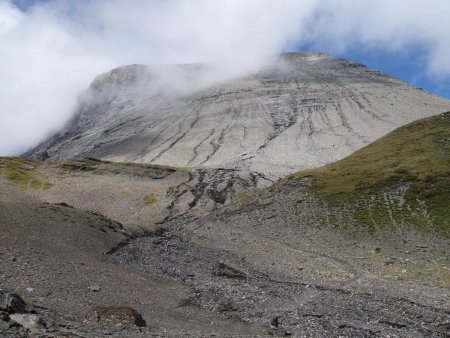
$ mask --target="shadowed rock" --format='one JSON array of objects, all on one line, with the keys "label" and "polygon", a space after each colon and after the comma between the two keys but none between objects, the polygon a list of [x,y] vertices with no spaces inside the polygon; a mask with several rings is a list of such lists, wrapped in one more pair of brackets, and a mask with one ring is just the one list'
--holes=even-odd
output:
[{"label": "shadowed rock", "polygon": [[245,279],[247,278],[246,274],[237,269],[227,265],[221,262],[217,264],[213,270],[213,274],[217,276],[219,276],[236,279]]},{"label": "shadowed rock", "polygon": [[5,292],[0,290],[0,310],[6,311],[10,313],[25,313],[27,312],[26,308],[26,304],[18,294]]}]

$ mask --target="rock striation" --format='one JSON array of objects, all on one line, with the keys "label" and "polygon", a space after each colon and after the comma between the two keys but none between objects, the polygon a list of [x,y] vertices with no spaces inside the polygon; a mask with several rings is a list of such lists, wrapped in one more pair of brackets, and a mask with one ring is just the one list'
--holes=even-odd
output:
[{"label": "rock striation", "polygon": [[98,77],[82,97],[74,117],[65,128],[25,154],[37,158],[61,159],[91,157],[114,161],[158,164],[180,167],[196,167],[237,169],[262,175],[270,179],[275,179],[296,170],[320,166],[340,159],[400,126],[418,119],[440,113],[450,109],[450,101],[436,96],[360,64],[321,53],[285,53],[273,60],[260,70],[248,75],[231,78],[221,77],[223,81],[215,82],[218,70],[205,65],[185,65],[154,67],[135,65],[120,67]]}]

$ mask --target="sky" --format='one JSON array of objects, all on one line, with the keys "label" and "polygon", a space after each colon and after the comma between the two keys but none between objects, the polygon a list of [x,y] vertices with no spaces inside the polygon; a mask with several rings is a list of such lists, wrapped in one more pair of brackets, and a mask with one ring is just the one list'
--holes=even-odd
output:
[{"label": "sky", "polygon": [[336,56],[354,60],[450,99],[450,0],[194,0],[0,0],[0,155],[11,155],[25,151],[64,125],[73,114],[79,93],[85,89],[96,75],[121,65],[137,63],[144,64],[159,64],[204,62],[233,65],[231,74],[242,74],[256,70],[270,56],[285,51],[324,51]]}]

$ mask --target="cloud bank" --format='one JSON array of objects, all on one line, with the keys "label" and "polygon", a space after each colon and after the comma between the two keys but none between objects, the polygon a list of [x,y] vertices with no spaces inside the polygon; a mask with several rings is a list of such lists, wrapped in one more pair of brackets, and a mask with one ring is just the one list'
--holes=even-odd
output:
[{"label": "cloud bank", "polygon": [[446,0],[400,0],[396,1],[380,0],[229,0],[225,1],[197,0],[111,0],[107,1],[97,0],[74,1],[52,0],[38,2],[23,12],[9,0],[0,0],[0,154],[12,154],[26,149],[42,139],[49,131],[60,128],[71,115],[78,93],[87,87],[95,76],[117,66],[134,63],[157,64],[208,62],[234,64],[239,72],[251,71],[264,62],[265,58],[285,50],[300,50],[306,46],[318,50],[342,53],[353,48],[385,50],[394,53],[418,46],[426,51],[426,74],[433,78],[450,79],[450,21],[446,18],[450,10],[450,2]]}]

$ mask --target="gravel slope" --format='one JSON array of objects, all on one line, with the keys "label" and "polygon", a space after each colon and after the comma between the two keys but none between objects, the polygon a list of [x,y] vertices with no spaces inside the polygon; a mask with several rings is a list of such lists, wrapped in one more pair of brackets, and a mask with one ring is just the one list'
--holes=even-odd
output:
[{"label": "gravel slope", "polygon": [[[286,184],[281,184],[249,196],[246,200],[219,209],[196,221],[176,219],[163,225],[165,230],[152,236],[135,239],[112,253],[110,260],[123,266],[130,266],[153,278],[165,276],[195,288],[197,295],[191,306],[197,306],[206,300],[214,299],[219,309],[234,316],[262,325],[276,321],[279,329],[300,337],[387,337],[444,337],[450,334],[449,317],[450,293],[448,257],[449,241],[430,234],[418,232],[411,229],[379,231],[375,234],[348,232],[329,219],[334,214],[339,214],[339,210],[331,210],[331,206],[313,194],[305,182],[295,179]],[[350,230],[359,227],[343,211],[341,217]]]},{"label": "gravel slope", "polygon": [[[185,302],[195,296],[194,291],[182,283],[164,278],[151,278],[136,271],[105,262],[105,253],[128,237],[120,224],[95,213],[87,212],[62,205],[31,203],[0,202],[0,290],[16,292],[45,320],[50,330],[28,331],[16,326],[6,331],[0,328],[0,337],[140,337],[157,336],[178,337],[182,335],[198,337],[216,335],[220,337],[245,336],[257,336],[265,334],[265,330],[254,325],[244,323],[237,319],[229,318],[214,310],[182,306]],[[86,321],[87,314],[96,306],[130,306],[142,314],[147,326],[142,328],[112,325],[102,325]]]}]

